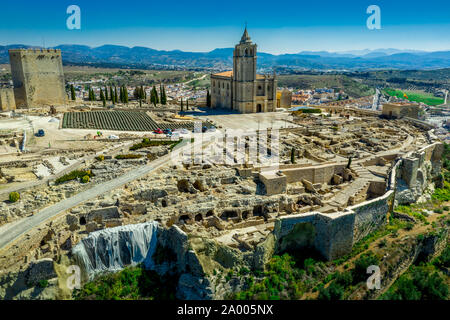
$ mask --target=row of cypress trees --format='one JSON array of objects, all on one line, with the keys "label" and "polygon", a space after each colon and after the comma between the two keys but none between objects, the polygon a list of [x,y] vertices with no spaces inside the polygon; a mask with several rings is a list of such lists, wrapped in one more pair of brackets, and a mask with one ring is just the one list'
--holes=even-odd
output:
[{"label": "row of cypress trees", "polygon": [[[101,87],[99,100],[102,101],[104,106],[106,105],[106,101],[110,101],[114,104],[119,101],[122,103],[128,103],[129,99],[128,92],[125,86],[120,86],[118,95],[117,87],[110,86],[108,91],[108,87],[104,87],[104,91]],[[166,106],[167,102],[167,98],[165,88],[161,83],[160,86],[159,95],[154,85],[151,91],[150,102],[154,104],[155,106],[160,103]],[[147,96],[143,86],[135,88],[133,95],[135,99],[140,101],[145,100]],[[89,87],[88,92],[88,101],[96,101],[96,96],[93,89]],[[75,89],[73,85],[70,85],[71,100],[75,101],[76,99]],[[206,98],[210,100],[209,90]]]}]

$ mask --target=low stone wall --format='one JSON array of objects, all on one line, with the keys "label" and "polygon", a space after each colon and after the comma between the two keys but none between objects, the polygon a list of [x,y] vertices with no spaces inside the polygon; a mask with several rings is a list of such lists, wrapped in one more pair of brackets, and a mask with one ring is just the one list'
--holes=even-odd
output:
[{"label": "low stone wall", "polygon": [[297,168],[292,168],[282,169],[282,173],[287,177],[287,183],[293,183],[301,181],[304,179],[309,181],[313,183],[327,183],[331,182],[334,174],[342,175],[345,168],[347,164],[334,164],[327,164],[315,166],[309,166]]}]

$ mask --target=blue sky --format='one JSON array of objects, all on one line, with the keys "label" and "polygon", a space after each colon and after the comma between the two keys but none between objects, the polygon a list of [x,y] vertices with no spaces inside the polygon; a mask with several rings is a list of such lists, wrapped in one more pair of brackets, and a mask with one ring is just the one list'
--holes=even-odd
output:
[{"label": "blue sky", "polygon": [[[162,50],[209,51],[215,48],[232,47],[239,40],[246,21],[251,38],[257,43],[260,51],[272,53],[294,53],[307,50],[342,51],[360,49],[393,48],[431,51],[450,50],[450,0],[407,1],[401,0],[308,1],[298,0],[255,1],[249,0],[206,1],[202,0],[160,0],[156,1],[116,0],[105,1],[101,0],[42,0],[38,1],[2,1],[0,8],[0,45],[11,44],[27,44],[53,46],[61,44],[82,44],[93,46],[108,44],[131,46],[144,46]],[[81,30],[68,30],[66,26],[67,8],[71,3],[81,7]],[[381,8],[381,30],[369,30],[366,26],[366,21],[369,16],[366,12],[367,7],[374,4]]]}]

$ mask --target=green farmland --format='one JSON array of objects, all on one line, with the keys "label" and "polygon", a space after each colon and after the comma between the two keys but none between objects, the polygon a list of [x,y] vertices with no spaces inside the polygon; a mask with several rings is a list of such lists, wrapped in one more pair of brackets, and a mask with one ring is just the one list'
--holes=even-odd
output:
[{"label": "green farmland", "polygon": [[404,99],[404,94],[406,94],[408,98],[409,101],[420,102],[424,103],[430,106],[434,106],[443,104],[444,103],[444,99],[438,97],[432,96],[434,95],[430,93],[411,91],[405,90],[405,91],[388,88],[383,91],[390,96],[395,96],[399,98]]}]

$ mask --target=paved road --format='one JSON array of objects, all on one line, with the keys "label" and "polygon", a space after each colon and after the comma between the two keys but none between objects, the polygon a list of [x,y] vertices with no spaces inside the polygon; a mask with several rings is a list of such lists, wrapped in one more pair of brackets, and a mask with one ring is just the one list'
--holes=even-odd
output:
[{"label": "paved road", "polygon": [[[133,170],[117,178],[93,187],[77,194],[70,198],[64,200],[42,210],[32,216],[20,220],[0,227],[0,249],[4,249],[20,237],[38,226],[48,220],[67,210],[87,201],[97,197],[102,194],[110,191],[123,185],[146,175],[169,163],[172,155],[170,154],[157,159],[146,165]],[[185,140],[177,146],[176,150],[188,145],[190,141]]]}]

